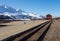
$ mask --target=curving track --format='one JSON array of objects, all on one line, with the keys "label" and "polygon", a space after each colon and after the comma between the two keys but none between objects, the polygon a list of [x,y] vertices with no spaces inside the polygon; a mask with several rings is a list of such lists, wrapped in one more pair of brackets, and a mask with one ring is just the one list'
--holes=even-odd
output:
[{"label": "curving track", "polygon": [[41,24],[28,30],[21,33],[19,33],[15,35],[2,40],[3,41],[42,41],[44,38],[51,25],[52,21],[48,21],[46,22]]}]

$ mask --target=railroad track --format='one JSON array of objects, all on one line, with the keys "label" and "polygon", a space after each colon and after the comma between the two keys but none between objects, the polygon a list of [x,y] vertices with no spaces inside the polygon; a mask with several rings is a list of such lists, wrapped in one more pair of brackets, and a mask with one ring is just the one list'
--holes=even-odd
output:
[{"label": "railroad track", "polygon": [[19,33],[15,35],[2,40],[3,41],[42,41],[44,38],[46,34],[49,29],[52,22],[53,21],[48,21],[46,22],[41,24],[32,28],[21,33]]}]

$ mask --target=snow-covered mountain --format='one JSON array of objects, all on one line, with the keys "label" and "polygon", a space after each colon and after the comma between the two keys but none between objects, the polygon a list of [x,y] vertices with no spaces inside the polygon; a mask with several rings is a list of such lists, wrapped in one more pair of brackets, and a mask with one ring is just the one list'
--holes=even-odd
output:
[{"label": "snow-covered mountain", "polygon": [[17,20],[22,19],[27,19],[36,18],[40,18],[39,15],[37,15],[23,11],[19,9],[15,9],[6,5],[0,5],[0,19],[13,19],[14,20],[19,19]]},{"label": "snow-covered mountain", "polygon": [[0,5],[0,13],[8,12],[11,13],[16,13],[17,11],[15,9],[5,5]]}]

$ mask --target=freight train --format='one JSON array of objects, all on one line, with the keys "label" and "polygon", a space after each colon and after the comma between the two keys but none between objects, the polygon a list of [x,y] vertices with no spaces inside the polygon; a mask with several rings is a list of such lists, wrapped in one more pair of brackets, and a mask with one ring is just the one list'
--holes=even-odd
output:
[{"label": "freight train", "polygon": [[48,20],[52,20],[52,15],[48,14],[46,16],[47,21]]}]

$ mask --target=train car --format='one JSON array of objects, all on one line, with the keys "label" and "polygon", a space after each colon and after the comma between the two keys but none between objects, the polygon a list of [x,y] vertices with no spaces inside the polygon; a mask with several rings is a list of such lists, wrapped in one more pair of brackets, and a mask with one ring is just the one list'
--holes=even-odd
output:
[{"label": "train car", "polygon": [[52,15],[48,14],[46,16],[47,21],[48,20],[52,20]]}]

